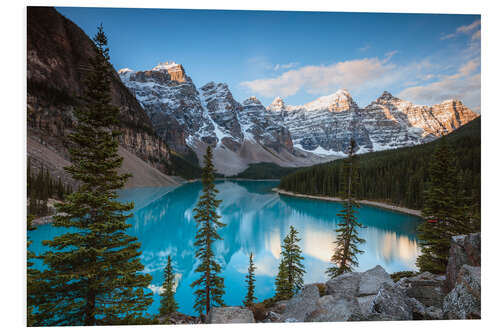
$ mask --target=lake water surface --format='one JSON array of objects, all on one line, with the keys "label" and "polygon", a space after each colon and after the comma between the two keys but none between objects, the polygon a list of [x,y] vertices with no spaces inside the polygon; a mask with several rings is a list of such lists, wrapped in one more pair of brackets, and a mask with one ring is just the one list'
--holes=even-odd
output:
[{"label": "lake water surface", "polygon": [[[304,279],[305,283],[322,282],[328,280],[324,273],[329,264],[336,235],[334,231],[341,207],[339,203],[281,196],[270,190],[278,185],[278,181],[219,181],[216,185],[220,192],[217,197],[223,201],[218,212],[226,226],[218,231],[224,240],[216,242],[215,249],[222,267],[226,293],[223,299],[227,305],[241,305],[246,292],[244,279],[247,269],[249,253],[253,251],[256,267],[256,295],[259,302],[274,295],[274,282],[279,262],[280,244],[292,224],[299,232],[300,243],[303,253],[306,272]],[[195,314],[193,289],[189,285],[197,276],[194,272],[196,261],[194,243],[196,228],[193,211],[201,191],[201,183],[195,181],[176,188],[142,188],[125,190],[119,193],[122,200],[135,202],[134,216],[127,221],[132,225],[128,232],[138,238],[142,245],[141,259],[147,273],[153,276],[151,288],[155,293],[154,302],[148,311],[152,314],[158,313],[159,305],[159,291],[163,278],[163,272],[168,254],[172,257],[178,280],[176,299],[182,313]],[[379,264],[389,272],[416,269],[415,262],[418,255],[416,228],[421,219],[417,217],[368,206],[361,206],[357,219],[367,227],[360,230],[360,236],[367,241],[360,248],[366,252],[358,256],[360,272]],[[29,234],[33,242],[31,248],[38,254],[44,251],[41,242],[65,231],[45,224]]]}]

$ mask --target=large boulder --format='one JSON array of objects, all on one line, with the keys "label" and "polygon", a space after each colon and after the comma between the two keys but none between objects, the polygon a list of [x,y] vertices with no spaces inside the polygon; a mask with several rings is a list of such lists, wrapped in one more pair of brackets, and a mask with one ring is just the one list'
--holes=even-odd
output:
[{"label": "large boulder", "polygon": [[360,274],[360,278],[358,292],[358,296],[362,296],[373,295],[377,294],[383,283],[394,284],[389,274],[379,265],[375,266],[375,267]]},{"label": "large boulder", "polygon": [[252,311],[246,308],[236,307],[215,307],[210,310],[208,317],[208,323],[213,324],[238,323],[255,323],[255,320]]},{"label": "large boulder", "polygon": [[390,320],[404,320],[423,319],[425,308],[420,302],[413,298],[407,296],[403,289],[393,284],[384,283],[374,299],[372,305],[371,312],[381,314],[386,318],[390,318]]},{"label": "large boulder", "polygon": [[204,321],[199,317],[191,316],[183,314],[179,312],[175,312],[169,315],[160,316],[158,319],[160,324],[173,324],[177,325],[182,324],[200,324]]},{"label": "large boulder", "polygon": [[362,313],[366,315],[370,314],[372,310],[373,304],[373,302],[376,297],[376,295],[366,295],[368,296],[357,297],[357,300],[360,307]]},{"label": "large boulder", "polygon": [[319,291],[316,285],[311,284],[305,285],[303,289],[300,294],[290,299],[286,305],[286,307],[281,317],[282,320],[286,322],[301,322],[305,321],[305,318],[316,309],[316,304],[320,297]]},{"label": "large boulder", "polygon": [[477,266],[481,266],[481,233],[475,233],[473,234],[456,236],[452,237],[448,262],[446,273],[446,290],[447,292],[451,290],[455,287],[459,272],[463,265]]},{"label": "large boulder", "polygon": [[404,289],[406,294],[411,298],[415,298],[424,305],[429,307],[432,306],[440,308],[442,307],[442,303],[445,296],[444,289],[445,279],[445,275],[438,275],[427,272],[425,272],[416,276],[403,278],[397,282],[398,286]]},{"label": "large boulder", "polygon": [[444,298],[443,307],[444,317],[447,319],[477,319],[481,318],[481,268],[467,265],[463,265],[457,277],[455,286],[451,292]]},{"label": "large boulder", "polygon": [[358,294],[361,278],[362,273],[356,272],[348,272],[350,273],[345,273],[329,280],[326,283],[326,294],[334,296],[339,295],[354,297],[358,296]]},{"label": "large boulder", "polygon": [[356,298],[343,295],[335,295],[337,296],[327,295],[320,298],[317,302],[315,310],[305,317],[307,322],[324,322],[347,321],[357,321],[365,319]]}]

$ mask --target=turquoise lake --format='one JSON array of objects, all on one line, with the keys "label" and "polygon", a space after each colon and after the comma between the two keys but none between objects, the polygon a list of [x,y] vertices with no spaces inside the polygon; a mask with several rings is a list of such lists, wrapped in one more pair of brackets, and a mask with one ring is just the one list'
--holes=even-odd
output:
[{"label": "turquoise lake", "polygon": [[[274,295],[274,281],[279,263],[280,243],[292,225],[299,231],[300,243],[303,253],[306,272],[304,279],[305,283],[327,281],[325,271],[329,264],[336,235],[334,231],[338,213],[342,207],[339,203],[280,196],[270,190],[278,185],[278,181],[218,181],[216,185],[219,191],[218,198],[223,201],[218,212],[226,226],[218,231],[224,240],[216,242],[215,251],[222,266],[226,293],[223,299],[227,305],[241,305],[246,291],[244,279],[247,269],[249,253],[253,251],[256,267],[256,296],[261,301]],[[195,181],[176,188],[141,188],[120,191],[120,199],[135,202],[134,216],[127,221],[132,225],[128,232],[138,238],[142,245],[141,259],[147,273],[153,276],[151,289],[154,293],[154,302],[148,312],[153,314],[157,313],[159,306],[159,291],[163,278],[163,271],[168,255],[172,257],[178,280],[176,299],[183,313],[196,314],[193,309],[194,297],[190,284],[197,276],[194,272],[196,261],[194,256],[195,250],[193,246],[196,227],[193,211],[201,191],[201,183]],[[358,256],[360,272],[379,264],[389,272],[414,269],[418,250],[416,231],[420,218],[369,206],[360,206],[358,220],[366,227],[360,230],[360,236],[367,241],[360,248],[366,252]],[[28,234],[33,242],[31,249],[40,254],[44,248],[41,241],[65,232],[59,228],[44,224]]]}]

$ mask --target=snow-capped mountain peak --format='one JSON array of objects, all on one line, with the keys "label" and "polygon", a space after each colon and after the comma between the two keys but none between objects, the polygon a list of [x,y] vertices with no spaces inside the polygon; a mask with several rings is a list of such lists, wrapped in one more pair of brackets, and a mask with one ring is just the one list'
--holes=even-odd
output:
[{"label": "snow-capped mountain peak", "polygon": [[340,112],[345,111],[351,109],[357,109],[358,107],[356,103],[352,98],[349,92],[345,89],[340,89],[333,94],[325,96],[320,97],[317,99],[304,105],[303,104],[303,108],[309,111],[318,110],[322,110],[327,109],[332,112]]},{"label": "snow-capped mountain peak", "polygon": [[180,64],[178,64],[172,61],[173,62],[165,61],[167,62],[160,63],[151,70],[158,71],[166,71],[179,68]]},{"label": "snow-capped mountain peak", "polygon": [[286,105],[284,101],[281,97],[277,96],[273,101],[267,108],[267,110],[272,111],[283,111],[286,109]]}]

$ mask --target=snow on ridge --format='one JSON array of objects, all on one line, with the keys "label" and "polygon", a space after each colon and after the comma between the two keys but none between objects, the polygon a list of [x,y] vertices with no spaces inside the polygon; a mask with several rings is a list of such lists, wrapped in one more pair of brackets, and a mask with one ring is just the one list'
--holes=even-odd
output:
[{"label": "snow on ridge", "polygon": [[131,72],[135,72],[132,69],[128,68],[123,68],[119,70],[118,71],[119,74],[123,74]]},{"label": "snow on ridge", "polygon": [[172,69],[176,68],[176,67],[180,66],[180,65],[174,62],[170,62],[170,64],[167,60],[166,62],[160,63],[151,70],[158,71]]},{"label": "snow on ridge", "polygon": [[319,144],[318,147],[316,149],[312,150],[308,150],[304,148],[301,144],[294,144],[294,147],[298,148],[304,151],[312,153],[319,155],[330,156],[334,155],[344,157],[348,155],[344,153],[345,152],[339,151],[327,150],[322,147]]}]

